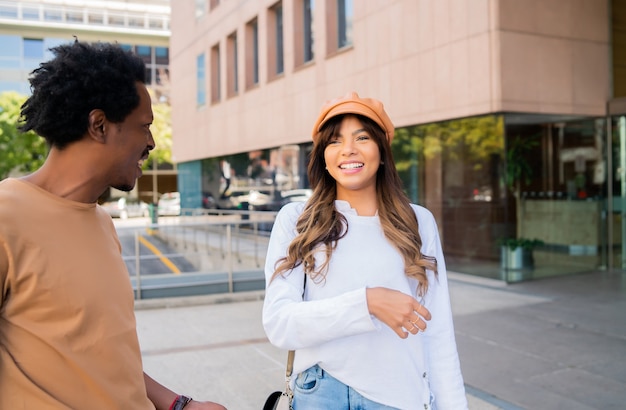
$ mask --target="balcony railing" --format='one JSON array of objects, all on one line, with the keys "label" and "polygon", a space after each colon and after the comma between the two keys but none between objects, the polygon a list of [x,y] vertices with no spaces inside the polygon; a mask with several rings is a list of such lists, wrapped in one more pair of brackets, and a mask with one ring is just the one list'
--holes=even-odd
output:
[{"label": "balcony railing", "polygon": [[72,6],[60,4],[55,4],[20,1],[0,1],[0,21],[13,20],[23,23],[42,24],[55,24],[72,25],[101,26],[105,28],[113,28],[147,30],[169,32],[170,28],[170,15],[166,7],[157,7],[153,11],[149,5],[146,11],[137,11],[114,8],[115,2],[103,2],[104,8],[95,7],[87,3],[83,6]]}]

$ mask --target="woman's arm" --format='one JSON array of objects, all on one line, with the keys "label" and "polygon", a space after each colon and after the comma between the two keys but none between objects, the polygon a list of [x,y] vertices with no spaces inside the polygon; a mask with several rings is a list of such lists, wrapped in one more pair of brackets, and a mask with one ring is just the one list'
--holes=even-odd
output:
[{"label": "woman's arm", "polygon": [[272,279],[276,262],[286,254],[287,248],[296,234],[295,230],[296,222],[301,212],[303,204],[288,204],[278,213],[270,238],[265,266],[266,288],[263,310],[263,325],[270,342],[276,346],[285,349],[298,349],[321,344],[330,340],[374,330],[376,327],[368,310],[365,287],[350,290],[333,297],[312,301],[303,301],[305,281],[302,266]]},{"label": "woman's arm", "polygon": [[424,254],[435,257],[437,261],[438,276],[428,270],[429,282],[429,289],[424,299],[424,303],[431,313],[432,318],[424,335],[425,346],[429,368],[428,372],[431,389],[434,394],[438,409],[445,410],[467,409],[467,402],[457,349],[448,287],[446,267],[436,221],[430,212],[422,208],[418,212]]}]

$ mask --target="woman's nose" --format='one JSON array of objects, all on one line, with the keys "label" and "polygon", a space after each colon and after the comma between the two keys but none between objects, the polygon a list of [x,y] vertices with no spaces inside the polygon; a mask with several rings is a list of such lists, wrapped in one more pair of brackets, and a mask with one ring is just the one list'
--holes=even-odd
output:
[{"label": "woman's nose", "polygon": [[355,152],[355,149],[354,142],[350,140],[344,140],[344,141],[341,148],[342,148],[342,154],[347,155]]}]

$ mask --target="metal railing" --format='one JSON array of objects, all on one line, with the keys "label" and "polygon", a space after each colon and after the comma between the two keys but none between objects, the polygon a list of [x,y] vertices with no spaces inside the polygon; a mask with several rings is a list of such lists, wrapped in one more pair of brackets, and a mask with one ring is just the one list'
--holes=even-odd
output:
[{"label": "metal railing", "polygon": [[265,289],[264,271],[265,259],[270,230],[275,218],[276,212],[183,210],[182,216],[170,217],[159,217],[155,224],[146,218],[134,220],[116,221],[116,229],[122,245],[123,258],[129,271],[137,299],[224,293]]}]

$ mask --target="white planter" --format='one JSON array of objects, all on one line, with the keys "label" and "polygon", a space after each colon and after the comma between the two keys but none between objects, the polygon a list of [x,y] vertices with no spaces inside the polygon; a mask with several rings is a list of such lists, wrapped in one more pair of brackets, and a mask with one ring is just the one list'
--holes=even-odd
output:
[{"label": "white planter", "polygon": [[507,246],[501,246],[501,273],[502,279],[508,282],[517,282],[530,279],[532,276],[532,272],[534,265],[532,250],[525,249],[518,247],[513,250]]}]

